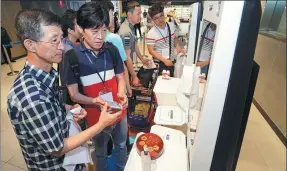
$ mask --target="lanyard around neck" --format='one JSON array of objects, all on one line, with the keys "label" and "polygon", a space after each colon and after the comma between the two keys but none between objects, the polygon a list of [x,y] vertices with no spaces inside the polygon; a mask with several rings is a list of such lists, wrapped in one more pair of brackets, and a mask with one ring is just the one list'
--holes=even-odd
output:
[{"label": "lanyard around neck", "polygon": [[[97,69],[96,67],[95,69],[97,74],[101,80],[105,89],[106,85],[105,87],[106,73],[106,55],[104,52],[104,78],[102,78]],[[90,57],[85,50],[85,55],[89,60],[91,64],[94,64],[90,58]],[[95,52],[92,52],[89,50],[90,53],[88,53],[93,55],[93,58],[94,56],[97,60],[98,57],[93,53]]]},{"label": "lanyard around neck", "polygon": [[[156,26],[154,27],[156,27],[158,31],[161,35],[165,42],[166,42],[166,36],[164,37],[162,33],[158,27]],[[165,27],[168,27],[166,25],[165,25]],[[168,34],[170,34],[169,32]],[[167,34],[167,36],[168,36],[168,35]],[[165,29],[166,29],[166,28],[165,28]]]}]

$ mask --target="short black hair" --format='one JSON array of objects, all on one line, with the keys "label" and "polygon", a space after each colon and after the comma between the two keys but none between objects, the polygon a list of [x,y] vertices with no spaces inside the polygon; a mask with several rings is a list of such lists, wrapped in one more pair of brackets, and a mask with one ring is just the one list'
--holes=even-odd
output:
[{"label": "short black hair", "polygon": [[113,3],[109,0],[93,0],[91,1],[97,3],[98,2],[100,4],[109,11],[111,10],[114,11],[114,7]]},{"label": "short black hair", "polygon": [[80,7],[77,12],[77,24],[83,29],[95,28],[96,29],[101,27],[105,25],[107,28],[109,25],[109,15],[108,10],[102,7],[99,3],[93,2],[88,2]]},{"label": "short black hair", "polygon": [[63,37],[67,37],[68,35],[68,29],[75,30],[75,25],[74,20],[75,22],[77,12],[71,9],[67,9],[62,16],[61,20],[63,35]]},{"label": "short black hair", "polygon": [[126,10],[126,13],[130,12],[133,13],[136,7],[140,7],[140,4],[136,1],[131,1],[127,3],[127,6],[125,12]]},{"label": "short black hair", "polygon": [[156,15],[160,13],[163,13],[164,9],[164,7],[160,4],[155,4],[151,6],[148,11],[150,17],[152,18]]},{"label": "short black hair", "polygon": [[23,10],[19,12],[16,16],[15,21],[16,34],[20,41],[23,43],[25,39],[29,39],[37,41],[39,41],[44,35],[42,28],[42,26],[56,26],[61,27],[60,18],[55,14],[49,11],[41,9],[26,9],[28,10]]}]

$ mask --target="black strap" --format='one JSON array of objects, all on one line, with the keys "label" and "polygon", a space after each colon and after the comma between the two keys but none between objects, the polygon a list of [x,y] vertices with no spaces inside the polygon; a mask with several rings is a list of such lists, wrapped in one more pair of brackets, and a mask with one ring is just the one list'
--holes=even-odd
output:
[{"label": "black strap", "polygon": [[[57,82],[59,87],[60,84],[61,86],[63,85],[59,83],[61,82],[60,77],[62,72],[60,66],[61,64],[62,66],[62,62],[60,63],[58,63],[57,67],[57,71],[59,75],[58,78],[58,82]],[[63,59],[62,58],[62,60],[63,60]]]},{"label": "black strap", "polygon": [[115,54],[116,53],[118,52],[119,54],[118,50],[112,43],[108,42],[107,43],[108,46],[107,47],[108,52],[110,55],[112,59],[113,65],[114,70],[117,65],[117,60]]},{"label": "black strap", "polygon": [[83,87],[82,83],[80,79],[80,71],[78,58],[74,50],[75,49],[72,49],[66,52],[66,57],[68,57],[68,59],[70,66],[75,78],[76,78],[78,86],[79,91],[82,95],[84,91],[83,92]]},{"label": "black strap", "polygon": [[167,25],[169,37],[169,56],[171,59],[171,32],[170,27],[168,23],[166,23]]},{"label": "black strap", "polygon": [[203,32],[202,37],[200,41],[200,44],[198,50],[199,50],[198,55],[198,59],[200,56],[203,44],[205,37],[205,35],[207,31],[211,24],[212,23],[208,23]]}]

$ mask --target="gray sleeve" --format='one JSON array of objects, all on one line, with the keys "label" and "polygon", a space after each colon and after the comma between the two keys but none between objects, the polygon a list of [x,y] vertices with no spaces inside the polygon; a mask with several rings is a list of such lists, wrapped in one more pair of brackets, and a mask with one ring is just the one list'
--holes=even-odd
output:
[{"label": "gray sleeve", "polygon": [[132,38],[130,33],[125,33],[120,35],[124,46],[125,50],[130,50],[132,46]]}]

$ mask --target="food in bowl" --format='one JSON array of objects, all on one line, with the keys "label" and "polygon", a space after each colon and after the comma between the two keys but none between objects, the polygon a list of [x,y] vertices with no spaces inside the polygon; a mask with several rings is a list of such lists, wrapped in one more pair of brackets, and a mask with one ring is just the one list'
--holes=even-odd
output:
[{"label": "food in bowl", "polygon": [[158,158],[162,155],[163,151],[164,144],[162,139],[158,135],[151,133],[145,133],[141,135],[137,138],[136,145],[139,156],[144,149],[145,148],[147,148],[151,157],[152,160],[154,160]]}]

